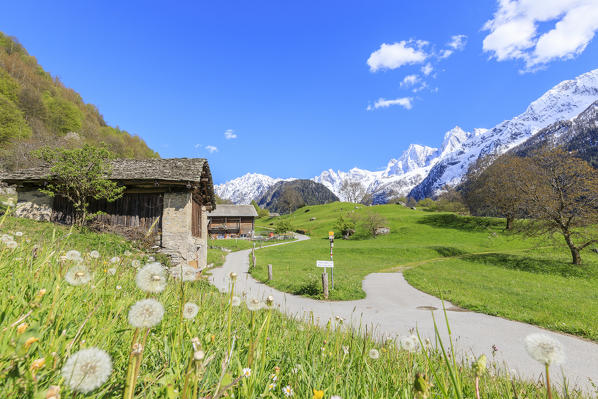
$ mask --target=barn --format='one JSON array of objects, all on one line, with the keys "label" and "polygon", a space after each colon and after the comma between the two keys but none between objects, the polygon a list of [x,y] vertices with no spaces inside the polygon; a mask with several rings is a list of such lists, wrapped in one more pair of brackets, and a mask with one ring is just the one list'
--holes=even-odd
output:
[{"label": "barn", "polygon": [[[156,235],[156,244],[176,262],[182,262],[203,268],[207,262],[208,235],[207,228],[207,213],[216,207],[211,173],[207,160],[202,158],[174,158],[172,159],[152,159],[144,160],[120,159],[112,161],[112,171],[109,178],[126,187],[124,194],[121,198],[113,202],[93,200],[90,203],[90,212],[104,211],[97,219],[98,223],[125,229],[138,229],[146,231],[152,228]],[[50,197],[38,191],[53,178],[47,165],[33,168],[0,174],[0,180],[10,185],[16,186],[17,196],[16,215],[33,219],[70,224],[73,218],[73,210],[69,202],[60,197]]]},{"label": "barn", "polygon": [[254,223],[255,219],[258,215],[253,205],[241,205],[219,204],[215,209],[208,213],[208,234],[213,238],[223,238],[252,237],[255,225]]}]

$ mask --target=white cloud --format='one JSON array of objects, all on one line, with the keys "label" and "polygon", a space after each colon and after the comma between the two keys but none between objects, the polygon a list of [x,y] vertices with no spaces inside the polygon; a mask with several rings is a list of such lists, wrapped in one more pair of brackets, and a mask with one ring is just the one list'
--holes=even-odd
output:
[{"label": "white cloud", "polygon": [[204,147],[209,153],[213,153],[218,151],[218,148],[216,146],[208,145]]},{"label": "white cloud", "polygon": [[433,65],[432,67],[431,63],[427,63],[426,65],[422,66],[421,71],[425,76],[431,75],[430,74],[433,70]]},{"label": "white cloud", "polygon": [[224,132],[225,139],[229,140],[231,139],[235,139],[237,138],[237,134],[234,133],[234,130],[230,129],[229,129]]},{"label": "white cloud", "polygon": [[372,110],[380,108],[387,108],[394,105],[399,105],[406,109],[412,109],[412,98],[408,97],[403,97],[405,98],[400,98],[389,100],[382,98],[378,99],[373,106],[368,104],[367,111]]},{"label": "white cloud", "polygon": [[415,93],[419,92],[427,88],[428,88],[428,84],[426,82],[422,82],[419,86],[412,89],[412,92]]},{"label": "white cloud", "polygon": [[410,75],[407,75],[400,84],[401,87],[407,87],[412,86],[419,82],[420,80],[418,76],[414,74]]},{"label": "white cloud", "polygon": [[440,59],[444,59],[449,57],[449,56],[453,54],[453,50],[449,49],[444,49],[440,51],[439,55],[438,55]]},{"label": "white cloud", "polygon": [[457,34],[459,35],[452,35],[451,40],[448,44],[447,42],[448,47],[449,47],[455,50],[463,50],[465,47],[467,43],[467,36],[462,34]]},{"label": "white cloud", "polygon": [[[499,0],[498,9],[491,20],[486,23],[483,29],[490,32],[483,41],[483,49],[499,61],[519,59],[524,60],[527,71],[533,70],[557,59],[570,59],[583,52],[598,30],[598,1],[594,0]],[[550,25],[550,29],[545,32],[538,32],[540,23]]]},{"label": "white cloud", "polygon": [[374,51],[367,60],[371,72],[375,72],[381,69],[395,69],[404,65],[421,63],[425,61],[428,55],[423,48],[428,45],[428,42],[420,40],[416,41],[403,41],[391,44],[383,43],[378,50]]}]

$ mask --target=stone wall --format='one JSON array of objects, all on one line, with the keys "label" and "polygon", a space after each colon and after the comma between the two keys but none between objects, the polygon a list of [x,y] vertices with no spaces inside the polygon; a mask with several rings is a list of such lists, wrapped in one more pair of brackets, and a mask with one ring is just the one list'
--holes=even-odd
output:
[{"label": "stone wall", "polygon": [[208,222],[202,221],[202,237],[192,237],[192,209],[191,192],[176,192],[174,193],[164,193],[164,199],[162,225],[162,245],[171,256],[177,260],[177,252],[180,257],[179,261],[195,265],[201,268],[205,267],[207,262],[207,233],[203,234],[204,225]]},{"label": "stone wall", "polygon": [[53,198],[50,197],[36,190],[32,190],[30,191],[18,191],[17,198],[17,202],[15,212],[15,216],[22,217],[40,221],[50,221],[52,214],[52,206]]}]

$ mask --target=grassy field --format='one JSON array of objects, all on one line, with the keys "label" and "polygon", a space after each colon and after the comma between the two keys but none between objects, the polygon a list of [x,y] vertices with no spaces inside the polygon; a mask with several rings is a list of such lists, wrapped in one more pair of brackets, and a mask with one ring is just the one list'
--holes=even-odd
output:
[{"label": "grassy field", "polygon": [[[389,398],[412,399],[422,390],[429,390],[433,398],[461,398],[474,396],[474,372],[468,363],[457,363],[443,355],[438,342],[411,352],[399,349],[394,341],[377,343],[345,330],[339,321],[323,330],[308,322],[290,319],[263,305],[260,310],[250,311],[241,298],[239,307],[236,299],[221,294],[202,279],[184,282],[168,279],[164,291],[157,293],[144,293],[135,282],[138,269],[131,266],[135,260],[145,262],[149,257],[119,237],[106,234],[80,233],[47,223],[39,223],[10,218],[0,220],[0,233],[11,235],[16,245],[2,244],[0,251],[0,398],[46,398],[58,390],[63,398],[215,398],[224,396],[243,398],[283,398],[290,392],[297,398]],[[543,398],[546,390],[540,384],[511,380],[507,374],[497,378],[490,364],[490,373],[482,373],[480,383],[482,398],[518,397]],[[131,326],[131,305],[145,298],[154,298],[164,306],[163,317],[151,311],[155,326],[140,329]],[[83,350],[95,347],[106,352],[108,361],[77,365],[73,360]],[[90,280],[80,285],[71,285],[71,269],[81,263],[91,271]],[[198,305],[198,313],[183,319],[183,305],[186,301]],[[66,373],[72,363],[82,374],[81,380],[72,380]],[[62,257],[73,248],[81,252],[81,260],[70,260]],[[433,386],[426,382],[414,384],[416,373],[425,373]],[[582,397],[577,392],[557,393],[555,397]],[[93,249],[99,252],[98,259],[91,256]]]},{"label": "grassy field", "polygon": [[266,264],[273,264],[273,280],[269,284],[283,291],[317,298],[321,297],[320,270],[315,267],[316,260],[327,260],[329,256],[328,230],[333,229],[338,216],[353,212],[360,214],[375,211],[386,218],[392,234],[371,238],[359,237],[347,240],[335,239],[334,256],[335,264],[334,277],[335,287],[330,296],[333,301],[363,298],[365,294],[361,288],[361,282],[366,275],[373,272],[404,270],[405,278],[417,288],[470,309],[523,321],[598,340],[598,256],[590,251],[583,252],[584,265],[580,267],[570,265],[568,250],[550,240],[528,239],[503,233],[504,221],[500,219],[470,217],[413,210],[396,205],[356,208],[353,204],[336,203],[303,208],[288,217],[295,227],[311,232],[311,240],[291,245],[263,249],[258,252],[258,262],[252,273],[258,280],[265,281],[267,277]]}]

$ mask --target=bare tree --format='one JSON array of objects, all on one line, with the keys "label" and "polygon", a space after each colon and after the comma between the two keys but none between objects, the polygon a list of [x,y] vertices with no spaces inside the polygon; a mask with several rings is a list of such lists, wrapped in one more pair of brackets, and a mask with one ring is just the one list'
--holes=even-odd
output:
[{"label": "bare tree", "polygon": [[546,234],[560,234],[564,239],[571,253],[573,264],[578,265],[582,263],[580,251],[592,244],[598,242],[598,238],[591,226],[598,223],[598,172],[586,162],[561,149],[556,149],[542,152],[530,158],[524,160],[527,164],[523,167],[516,170],[512,180],[523,195],[522,204],[526,212],[533,220],[520,224],[522,231],[535,236]]},{"label": "bare tree", "polygon": [[360,182],[352,181],[348,179],[344,179],[341,184],[339,191],[344,198],[347,202],[358,203],[360,202],[366,193],[364,186]]},{"label": "bare tree", "polygon": [[374,238],[376,238],[378,229],[385,226],[387,222],[386,218],[377,213],[373,211],[369,211],[361,217],[361,224],[364,229]]},{"label": "bare tree", "polygon": [[291,188],[285,187],[282,192],[280,198],[280,208],[288,213],[292,213],[297,209],[305,205],[303,199],[299,193],[295,189]]}]

